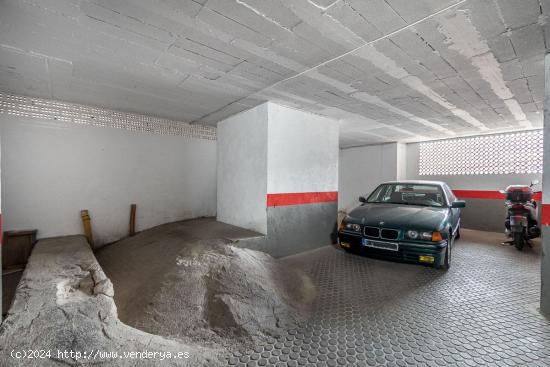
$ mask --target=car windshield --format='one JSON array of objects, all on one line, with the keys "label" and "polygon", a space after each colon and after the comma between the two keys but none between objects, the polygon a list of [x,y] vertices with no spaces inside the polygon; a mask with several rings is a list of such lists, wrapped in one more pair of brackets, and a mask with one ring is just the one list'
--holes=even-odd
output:
[{"label": "car windshield", "polygon": [[425,206],[442,207],[446,205],[444,194],[440,186],[436,185],[399,183],[393,184],[382,184],[368,197],[367,202],[370,203],[382,203]]}]

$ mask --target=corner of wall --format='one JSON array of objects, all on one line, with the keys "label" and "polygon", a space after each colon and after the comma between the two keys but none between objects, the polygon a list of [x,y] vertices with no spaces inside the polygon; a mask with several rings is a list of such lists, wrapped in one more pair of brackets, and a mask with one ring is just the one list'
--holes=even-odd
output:
[{"label": "corner of wall", "polygon": [[407,179],[407,148],[406,144],[402,143],[396,143],[397,156],[396,159],[396,180],[403,180]]},{"label": "corner of wall", "polygon": [[218,133],[217,189],[218,193],[217,208],[217,217],[219,221],[267,234],[267,216],[265,207],[267,192],[267,153],[268,103],[264,103],[230,117],[220,122]]}]

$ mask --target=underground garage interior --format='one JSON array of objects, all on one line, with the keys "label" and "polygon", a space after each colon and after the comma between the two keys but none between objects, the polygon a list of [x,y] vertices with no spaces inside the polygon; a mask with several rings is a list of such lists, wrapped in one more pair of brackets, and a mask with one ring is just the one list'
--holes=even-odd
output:
[{"label": "underground garage interior", "polygon": [[543,106],[550,91],[550,0],[48,0],[4,0],[0,2],[0,146],[2,293],[2,323],[0,327],[0,366],[550,366],[550,138],[550,116]]}]

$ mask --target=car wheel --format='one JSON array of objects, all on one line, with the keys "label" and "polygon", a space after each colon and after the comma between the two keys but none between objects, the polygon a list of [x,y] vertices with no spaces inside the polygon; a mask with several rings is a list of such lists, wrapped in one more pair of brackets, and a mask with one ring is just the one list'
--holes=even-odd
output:
[{"label": "car wheel", "polygon": [[451,266],[452,250],[453,238],[451,234],[450,235],[450,239],[445,252],[445,257],[443,263],[439,268],[445,271],[449,270],[450,266]]}]

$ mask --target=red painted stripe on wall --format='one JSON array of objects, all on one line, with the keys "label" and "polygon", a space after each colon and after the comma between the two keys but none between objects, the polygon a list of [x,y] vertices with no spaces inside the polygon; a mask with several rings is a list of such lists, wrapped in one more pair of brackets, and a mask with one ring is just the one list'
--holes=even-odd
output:
[{"label": "red painted stripe on wall", "polygon": [[331,191],[329,192],[316,192],[294,193],[287,193],[267,194],[267,206],[270,207],[283,206],[294,205],[307,204],[329,202],[336,202],[338,199],[338,191]]},{"label": "red painted stripe on wall", "polygon": [[541,211],[541,218],[540,218],[542,226],[550,226],[550,204],[542,204]]},{"label": "red painted stripe on wall", "polygon": [[[505,198],[504,194],[500,193],[499,191],[483,190],[453,190],[453,192],[458,198],[463,199],[489,199],[504,200]],[[542,197],[542,192],[536,192],[533,197],[535,201],[541,201]]]}]

